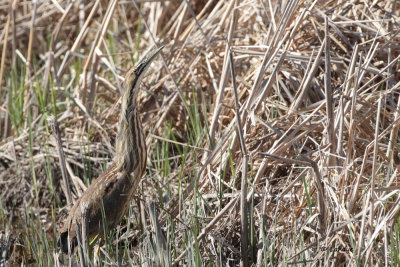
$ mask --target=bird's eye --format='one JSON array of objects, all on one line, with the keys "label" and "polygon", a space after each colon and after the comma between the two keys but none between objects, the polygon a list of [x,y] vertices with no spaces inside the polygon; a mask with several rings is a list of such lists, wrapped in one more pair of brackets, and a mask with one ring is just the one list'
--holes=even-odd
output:
[{"label": "bird's eye", "polygon": [[135,69],[135,74],[138,76],[142,73],[144,68],[146,65],[144,62],[140,63]]}]

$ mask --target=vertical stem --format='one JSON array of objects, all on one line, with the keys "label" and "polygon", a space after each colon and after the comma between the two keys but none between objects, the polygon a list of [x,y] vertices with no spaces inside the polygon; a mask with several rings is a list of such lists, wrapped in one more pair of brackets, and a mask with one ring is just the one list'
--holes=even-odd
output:
[{"label": "vertical stem", "polygon": [[62,143],[60,135],[60,131],[58,123],[55,117],[53,116],[49,116],[47,120],[51,128],[52,128],[53,134],[56,140],[56,143],[58,151],[61,170],[63,180],[66,188],[64,189],[67,190],[63,193],[66,195],[67,203],[68,205],[72,203],[72,197],[67,176],[66,168],[65,157],[62,147]]},{"label": "vertical stem", "polygon": [[242,163],[241,193],[240,207],[241,215],[241,257],[240,266],[245,267],[249,265],[247,252],[248,250],[248,218],[247,195],[247,184],[248,162],[248,157],[242,130],[242,125],[240,115],[240,111],[235,77],[233,60],[233,56],[231,51],[229,49],[229,59],[233,86],[235,99],[235,115],[237,122],[237,131],[239,138],[241,151],[243,156]]},{"label": "vertical stem", "polygon": [[330,42],[328,22],[328,18],[329,17],[325,16],[325,78],[324,83],[325,91],[326,107],[328,122],[328,127],[327,131],[328,141],[330,145],[330,153],[328,161],[329,166],[336,165],[336,158],[331,156],[336,150],[336,146],[334,126],[333,110],[332,106],[333,104],[333,100],[331,88],[331,74],[330,51]]},{"label": "vertical stem", "polygon": [[[379,132],[380,116],[382,105],[382,93],[380,93],[379,101],[378,106],[376,121],[374,148],[373,154],[372,173],[371,183],[370,190],[371,193],[370,204],[369,229],[368,234],[368,238],[371,240],[374,227],[373,228],[374,220],[374,212],[375,214],[374,204],[376,196],[375,197],[375,192],[376,170],[376,165],[378,148],[379,136]],[[372,266],[372,259],[371,255],[372,249],[373,246],[371,245],[367,252],[367,260]]]}]

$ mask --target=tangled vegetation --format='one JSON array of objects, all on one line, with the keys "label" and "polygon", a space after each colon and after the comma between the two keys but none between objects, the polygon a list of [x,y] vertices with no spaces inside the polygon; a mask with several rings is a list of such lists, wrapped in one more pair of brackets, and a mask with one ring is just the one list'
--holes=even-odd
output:
[{"label": "tangled vegetation", "polygon": [[[0,139],[0,263],[49,266],[75,263],[98,266],[121,265],[152,266],[184,265],[209,266],[285,266],[290,265],[369,266],[400,265],[400,234],[399,127],[400,123],[399,18],[400,7],[393,1],[230,0],[34,1],[0,0]],[[56,245],[60,225],[71,207],[67,205],[66,192],[69,187],[75,200],[98,175],[104,171],[113,158],[120,103],[121,85],[125,71],[151,50],[165,44],[162,55],[153,63],[140,92],[140,110],[148,148],[147,169],[127,216],[115,230],[105,233],[104,240],[91,240],[90,250],[63,256]],[[60,129],[59,133],[52,131],[48,118],[55,116]],[[58,150],[58,137],[62,143]]]}]

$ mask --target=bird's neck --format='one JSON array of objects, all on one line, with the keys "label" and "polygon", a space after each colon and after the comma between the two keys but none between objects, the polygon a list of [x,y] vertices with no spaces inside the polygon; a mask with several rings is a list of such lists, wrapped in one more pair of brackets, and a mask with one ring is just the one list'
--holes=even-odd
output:
[{"label": "bird's neck", "polygon": [[[128,173],[139,172],[140,174],[144,172],[146,161],[146,147],[140,118],[139,117],[135,97],[133,97],[127,92],[128,96],[124,95],[122,103],[122,109],[116,141],[116,153],[115,162],[120,170]],[[128,103],[130,99],[133,103]]]}]

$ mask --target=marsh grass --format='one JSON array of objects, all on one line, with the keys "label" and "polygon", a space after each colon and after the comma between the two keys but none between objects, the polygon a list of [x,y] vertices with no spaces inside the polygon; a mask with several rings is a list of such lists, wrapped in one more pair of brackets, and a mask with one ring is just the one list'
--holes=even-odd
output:
[{"label": "marsh grass", "polygon": [[[15,240],[6,244],[8,264],[47,266],[75,265],[86,266],[232,266],[241,265],[264,266],[312,265],[395,266],[400,264],[399,146],[398,131],[400,123],[398,22],[400,9],[393,1],[214,1],[58,1],[12,2],[0,0],[0,46],[2,50],[0,72],[0,240]],[[67,185],[76,199],[94,179],[107,168],[113,157],[120,103],[119,98],[124,71],[137,62],[155,45],[167,45],[143,82],[139,101],[148,150],[147,169],[126,216],[117,228],[104,232],[104,237],[85,241],[75,254],[61,255],[56,245],[59,227],[69,210],[64,192]],[[55,139],[46,120],[52,114],[58,119],[66,159],[68,186],[62,179]]]}]

